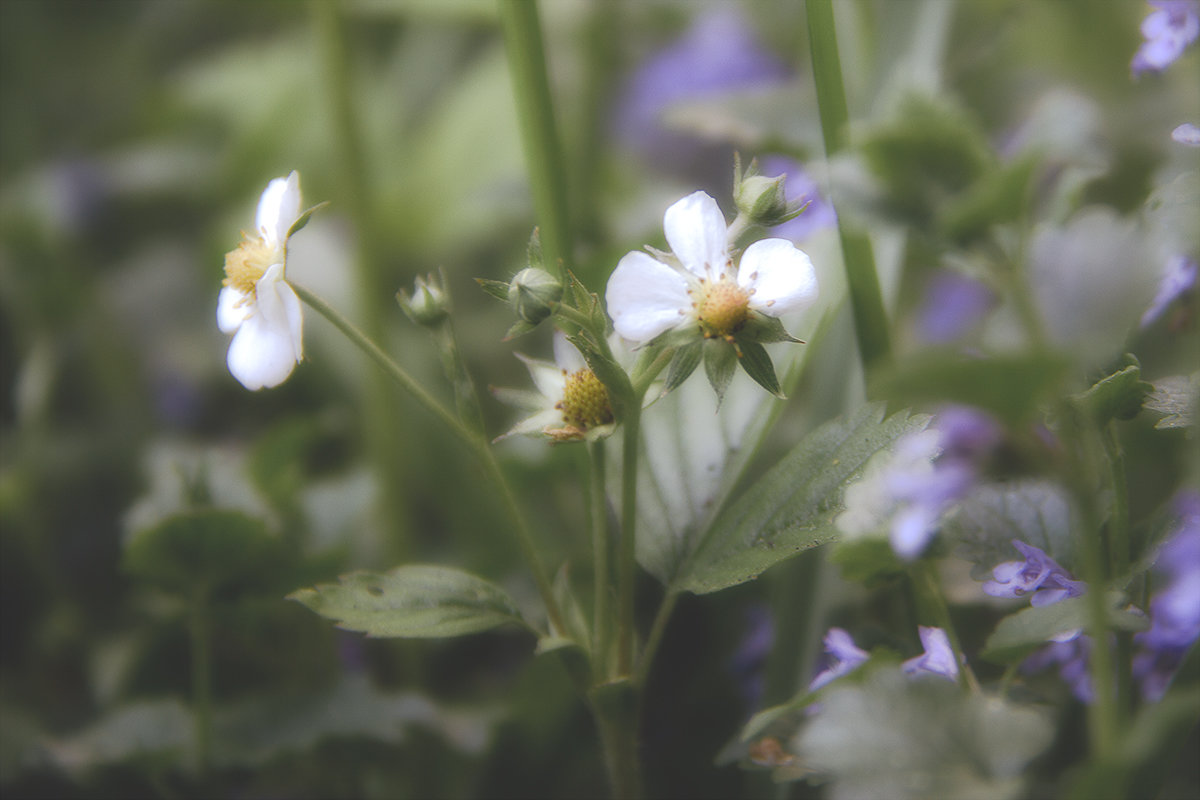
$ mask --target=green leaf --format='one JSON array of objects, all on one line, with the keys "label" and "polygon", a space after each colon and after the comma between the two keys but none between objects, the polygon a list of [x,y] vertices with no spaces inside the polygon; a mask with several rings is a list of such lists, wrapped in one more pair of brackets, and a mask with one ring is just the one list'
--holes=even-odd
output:
[{"label": "green leaf", "polygon": [[826,423],[808,436],[738,499],[723,509],[696,545],[672,581],[674,588],[702,594],[716,591],[753,579],[771,566],[802,551],[837,539],[834,518],[841,512],[844,489],[857,478],[872,455],[891,446],[900,436],[923,429],[929,418],[900,412],[884,420],[883,404],[869,404],[849,416]]},{"label": "green leaf", "polygon": [[698,341],[678,348],[669,366],[662,394],[664,395],[678,388],[694,371],[700,362],[703,350],[703,342]]},{"label": "green leaf", "polygon": [[782,399],[784,396],[769,355],[761,344],[753,342],[740,342],[739,346],[741,351],[738,361],[747,374],[761,386],[773,395]]},{"label": "green leaf", "polygon": [[710,339],[703,342],[703,357],[706,374],[712,388],[718,399],[718,405],[723,401],[725,393],[736,370],[737,358],[735,351],[728,343],[722,340]]},{"label": "green leaf", "polygon": [[943,206],[940,216],[941,227],[949,239],[963,245],[986,234],[992,226],[1018,219],[1028,203],[1031,184],[1038,162],[1034,157],[1025,157],[1011,164],[987,173],[954,202]]},{"label": "green leaf", "polygon": [[[1087,597],[1081,596],[1040,607],[1031,607],[1002,619],[986,642],[982,658],[997,663],[1011,663],[1021,659],[1056,636],[1087,627],[1090,618]],[[1109,626],[1113,629],[1127,631],[1141,631],[1149,627],[1145,615],[1123,608],[1124,600],[1122,594],[1109,593],[1107,606]]]},{"label": "green leaf", "polygon": [[939,352],[912,357],[871,375],[872,395],[890,398],[894,402],[913,405],[923,402],[948,402],[972,405],[991,412],[1005,422],[1018,423],[1033,419],[1042,404],[1055,394],[1065,380],[1069,363],[1065,358],[1053,355],[969,357]]},{"label": "green leaf", "polygon": [[219,509],[203,509],[170,515],[160,523],[137,534],[126,544],[122,566],[130,574],[185,594],[199,587],[213,588],[270,569],[281,559],[281,544],[268,533],[262,521],[238,511]]},{"label": "green leaf", "polygon": [[838,565],[845,580],[857,582],[870,586],[902,573],[906,572],[907,568],[896,555],[888,539],[883,537],[868,537],[851,540],[840,540],[836,545],[829,561]]},{"label": "green leaf", "polygon": [[458,636],[482,631],[510,623],[528,627],[512,599],[499,586],[459,569],[433,565],[405,565],[384,573],[358,572],[342,576],[339,584],[323,584],[311,589],[300,589],[287,596],[323,616],[336,621],[341,628],[362,632],[372,637],[437,638]]},{"label": "green leaf", "polygon": [[1135,357],[1127,354],[1125,358],[1129,365],[1099,380],[1085,392],[1074,396],[1072,400],[1098,425],[1104,425],[1114,419],[1127,420],[1136,416],[1141,409],[1145,398],[1155,389],[1153,385],[1141,380],[1140,366]]},{"label": "green leaf", "polygon": [[1071,511],[1069,499],[1064,489],[1050,481],[1028,479],[1019,481],[978,486],[970,494],[944,522],[943,535],[959,542],[956,553],[976,565],[971,576],[978,580],[991,579],[991,570],[999,563],[1022,559],[1011,543],[1015,539],[1030,544],[1047,553],[1068,571],[1072,570]]}]

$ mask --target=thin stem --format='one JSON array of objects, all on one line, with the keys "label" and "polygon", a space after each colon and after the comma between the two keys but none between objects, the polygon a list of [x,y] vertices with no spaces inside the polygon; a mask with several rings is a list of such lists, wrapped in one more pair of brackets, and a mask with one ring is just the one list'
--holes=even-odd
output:
[{"label": "thin stem", "polygon": [[564,165],[553,111],[536,0],[499,0],[498,9],[508,56],[510,72],[535,210],[547,263],[561,276],[572,264],[571,233]]},{"label": "thin stem", "polygon": [[617,585],[618,599],[618,614],[617,675],[622,676],[631,674],[636,633],[634,622],[634,605],[636,546],[637,500],[637,477],[639,456],[641,404],[640,395],[628,406],[623,424],[621,535],[619,544]]},{"label": "thin stem", "polygon": [[530,567],[547,612],[550,623],[555,632],[561,633],[566,630],[562,615],[526,520],[486,438],[465,426],[461,420],[429,393],[369,338],[321,298],[303,286],[291,285],[301,299],[330,322],[427,410],[443,422],[454,434],[475,451],[486,471],[499,490],[506,510],[511,519],[522,551]]},{"label": "thin stem", "polygon": [[1108,525],[1110,554],[1110,575],[1116,578],[1122,578],[1128,570],[1130,558],[1130,544],[1128,490],[1124,456],[1117,434],[1115,423],[1110,422],[1101,434],[1105,452],[1108,458],[1109,478],[1112,494],[1112,506]]},{"label": "thin stem", "polygon": [[915,564],[912,570],[913,586],[917,596],[919,615],[932,619],[946,634],[959,669],[959,681],[962,686],[974,692],[980,692],[980,686],[963,653],[961,642],[954,625],[933,563],[927,559],[922,559]]},{"label": "thin stem", "polygon": [[596,441],[588,445],[590,471],[589,478],[591,509],[590,522],[593,545],[594,616],[593,627],[593,650],[596,659],[603,659],[601,674],[606,675],[609,662],[607,658],[609,638],[609,597],[610,589],[607,505],[605,481],[606,462],[604,441]]},{"label": "thin stem", "polygon": [[212,702],[211,645],[208,605],[208,588],[202,585],[195,589],[191,598],[190,621],[190,644],[192,660],[192,686],[197,768],[202,781],[206,780],[211,764],[212,724],[211,720]]},{"label": "thin stem", "polygon": [[636,683],[639,687],[644,687],[649,675],[655,657],[668,623],[679,598],[679,592],[669,590],[659,606],[638,665]]},{"label": "thin stem", "polygon": [[[891,353],[886,315],[870,242],[862,233],[848,229],[844,215],[838,214],[838,229],[861,360],[865,369],[887,359]],[[837,42],[835,24],[831,0],[805,0],[810,47],[826,160],[843,149],[847,134],[849,118]],[[838,203],[830,186],[830,199],[836,210]]]}]

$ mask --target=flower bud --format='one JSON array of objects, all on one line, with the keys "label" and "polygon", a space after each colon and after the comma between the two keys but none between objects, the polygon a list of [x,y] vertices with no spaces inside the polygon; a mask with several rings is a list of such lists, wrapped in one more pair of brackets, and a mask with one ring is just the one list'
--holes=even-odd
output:
[{"label": "flower bud", "polygon": [[426,327],[435,327],[443,322],[449,314],[449,302],[444,290],[436,276],[430,275],[426,277],[418,276],[415,281],[412,296],[403,291],[397,292],[397,301],[403,310],[416,324]]},{"label": "flower bud", "polygon": [[795,204],[789,205],[784,192],[785,175],[772,178],[760,175],[749,175],[740,180],[735,190],[735,200],[738,211],[753,223],[765,227],[770,227],[781,223],[794,216]]},{"label": "flower bud", "polygon": [[516,274],[510,283],[508,293],[509,302],[517,316],[524,321],[534,326],[550,316],[563,295],[563,288],[559,279],[542,269],[535,267],[527,267]]}]

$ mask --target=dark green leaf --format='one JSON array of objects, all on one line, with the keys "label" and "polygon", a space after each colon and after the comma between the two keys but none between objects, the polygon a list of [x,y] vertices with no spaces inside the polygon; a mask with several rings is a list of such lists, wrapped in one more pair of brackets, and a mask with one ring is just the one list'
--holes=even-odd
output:
[{"label": "dark green leaf", "polygon": [[753,579],[771,566],[806,549],[835,540],[839,536],[832,522],[841,511],[845,487],[859,477],[870,456],[890,446],[904,434],[924,429],[929,418],[899,413],[883,420],[884,408],[880,403],[862,407],[848,417],[832,421],[815,430],[737,500],[722,510],[686,559],[672,582],[675,588],[701,594],[715,591]]},{"label": "dark green leaf", "polygon": [[356,572],[342,577],[339,584],[324,584],[311,589],[299,589],[288,596],[324,617],[334,620],[344,629],[359,631],[374,637],[436,638],[457,636],[478,632],[509,623],[527,626],[515,604],[504,590],[479,577],[455,568],[431,565],[406,565],[385,573]]}]

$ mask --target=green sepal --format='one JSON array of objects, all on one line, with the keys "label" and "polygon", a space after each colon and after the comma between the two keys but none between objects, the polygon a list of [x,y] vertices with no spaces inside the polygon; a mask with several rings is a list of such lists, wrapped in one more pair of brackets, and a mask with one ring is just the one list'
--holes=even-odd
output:
[{"label": "green sepal", "polygon": [[338,584],[324,584],[291,592],[287,597],[336,622],[340,628],[366,633],[370,637],[441,638],[472,634],[507,624],[530,628],[507,592],[490,582],[459,569],[434,565],[405,565],[382,574],[362,571],[342,576]]},{"label": "green sepal", "polygon": [[695,370],[699,366],[703,353],[703,341],[696,341],[677,349],[668,368],[666,379],[661,394],[664,396],[679,387]]},{"label": "green sepal", "polygon": [[1154,392],[1155,386],[1141,379],[1140,365],[1133,355],[1127,353],[1124,359],[1126,366],[1094,383],[1088,390],[1073,397],[1072,401],[1098,425],[1103,425],[1114,419],[1129,420],[1139,413],[1147,396]]},{"label": "green sepal", "polygon": [[706,374],[717,397],[719,407],[736,370],[738,359],[736,353],[731,345],[723,340],[715,339],[708,339],[703,342],[703,358]]},{"label": "green sepal", "polygon": [[488,294],[495,298],[504,302],[508,301],[509,282],[480,278],[474,278],[478,285]]},{"label": "green sepal", "polygon": [[509,329],[504,337],[503,341],[508,341],[516,338],[530,332],[535,329],[538,325],[521,320],[517,320]]},{"label": "green sepal", "polygon": [[737,333],[737,341],[741,343],[749,341],[765,344],[783,342],[798,343],[803,344],[804,342],[790,335],[784,327],[782,321],[778,318],[754,312],[750,315],[742,329]]},{"label": "green sepal", "polygon": [[323,201],[303,211],[289,229],[286,237],[289,238],[307,225],[310,219],[315,212],[329,205],[329,201]]},{"label": "green sepal", "polygon": [[755,342],[739,342],[739,348],[738,361],[746,373],[757,383],[773,395],[781,399],[785,398],[777,377],[770,357],[763,346]]}]

